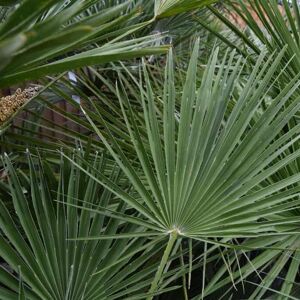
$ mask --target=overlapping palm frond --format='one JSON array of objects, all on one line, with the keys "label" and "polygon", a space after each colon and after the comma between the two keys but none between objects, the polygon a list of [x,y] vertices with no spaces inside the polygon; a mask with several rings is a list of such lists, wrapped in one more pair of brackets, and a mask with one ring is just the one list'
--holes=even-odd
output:
[{"label": "overlapping palm frond", "polygon": [[[88,65],[105,63],[125,59],[130,59],[146,55],[166,53],[169,46],[164,45],[160,46],[157,41],[162,36],[148,34],[138,38],[133,38],[133,33],[149,24],[151,21],[138,18],[140,14],[138,3],[134,1],[112,1],[110,4],[92,0],[86,1],[37,1],[27,0],[14,5],[10,9],[4,8],[0,26],[0,87],[11,86],[28,80],[39,79],[50,74],[59,74],[67,70],[74,69]],[[18,107],[13,114],[0,124],[1,136],[13,118],[26,106],[29,100],[23,105]],[[126,36],[130,36],[129,40],[123,40]],[[0,113],[3,113],[1,108]]]},{"label": "overlapping palm frond", "polygon": [[155,0],[155,14],[156,18],[171,17],[169,16],[175,15],[180,13],[205,7],[205,6],[210,5],[217,2],[216,0],[198,0],[194,1],[182,0]]},{"label": "overlapping palm frond", "polygon": [[[46,75],[57,73],[87,65],[92,65],[144,56],[148,54],[166,53],[167,48],[163,46],[147,47],[160,37],[148,35],[140,39],[130,39],[121,43],[121,39],[155,21],[153,17],[143,22],[133,22],[139,14],[139,7],[144,2],[136,1],[115,1],[105,9],[98,6],[106,6],[94,0],[69,2],[64,0],[58,1],[42,1],[25,0],[17,7],[10,9],[10,13],[0,27],[0,46],[1,70],[0,87],[7,86],[27,80],[36,79]],[[179,13],[184,12],[211,4],[216,1],[200,1],[193,5],[181,1],[156,1],[157,10],[153,13],[158,17],[174,16]],[[132,9],[128,10],[129,5]]]},{"label": "overlapping palm frond", "polygon": [[[227,266],[224,264],[209,281],[204,292],[205,296],[210,296],[219,291],[223,291],[223,296],[228,298],[230,294],[238,294],[233,288],[238,286],[241,294],[245,297],[247,294],[247,299],[265,299],[269,297],[276,299],[297,299],[297,291],[299,288],[298,280],[299,260],[299,235],[288,235],[281,236],[257,238],[244,242],[241,246],[242,250],[237,249],[234,253],[229,253],[224,251],[224,255],[227,255]],[[283,213],[282,218],[274,217],[276,220],[280,220],[284,222],[291,217],[292,213]],[[286,225],[286,230],[295,230],[295,226]],[[228,268],[232,271],[228,274]],[[295,219],[299,216],[294,214]],[[201,299],[199,296],[194,299]]]},{"label": "overlapping palm frond", "polygon": [[[150,286],[151,279],[157,268],[157,262],[151,262],[166,243],[152,231],[144,228],[137,222],[126,223],[127,218],[134,220],[134,217],[126,216],[126,206],[112,197],[112,193],[103,189],[93,180],[72,166],[62,158],[59,174],[53,173],[52,169],[45,161],[37,162],[34,156],[28,153],[29,175],[17,171],[8,157],[4,157],[10,193],[16,215],[0,199],[1,211],[1,223],[0,256],[7,264],[6,268],[2,262],[0,269],[0,300],[20,299],[20,286],[25,299],[134,299],[142,299]],[[102,156],[93,156],[93,167],[105,174],[109,173],[111,182],[130,189],[122,177],[117,167],[112,165]],[[79,150],[78,155],[88,155]]]},{"label": "overlapping palm frond", "polygon": [[[84,110],[86,116],[95,131],[132,184],[140,197],[132,197],[122,190],[114,186],[96,171],[93,177],[138,211],[163,234],[170,234],[169,242],[150,291],[155,290],[171,249],[178,236],[186,237],[213,244],[235,247],[234,239],[296,234],[297,230],[287,232],[279,226],[289,222],[298,227],[299,221],[293,217],[283,220],[269,219],[269,217],[299,206],[298,191],[293,186],[300,180],[299,172],[275,183],[267,179],[299,156],[299,150],[285,156],[285,150],[292,146],[299,140],[299,125],[295,126],[285,134],[281,134],[283,128],[299,109],[299,100],[291,101],[299,84],[298,76],[281,90],[278,96],[269,101],[265,111],[261,110],[268,91],[277,82],[272,80],[281,62],[286,50],[282,50],[279,55],[272,54],[264,65],[265,55],[260,56],[247,81],[241,86],[240,76],[243,71],[244,60],[234,61],[235,53],[231,54],[220,62],[218,58],[218,48],[214,51],[207,66],[199,88],[196,84],[198,44],[194,48],[185,82],[179,95],[175,90],[172,51],[169,55],[168,63],[166,68],[164,92],[157,96],[152,89],[146,68],[144,70],[145,81],[138,84],[144,116],[134,114],[122,83],[118,87],[120,104],[134,151],[139,163],[131,160],[117,140],[116,133],[110,132],[108,123],[105,129],[97,128],[97,121],[88,110]],[[141,128],[146,128],[146,134],[142,133]],[[87,173],[82,166],[77,166],[83,171]],[[236,99],[237,88],[240,92]]]},{"label": "overlapping palm frond", "polygon": [[[227,16],[212,7],[211,10],[241,42],[234,44],[221,33],[211,30],[223,41],[243,54],[252,56],[252,64],[262,51],[275,52],[287,46],[287,51],[278,72],[285,66],[286,62],[291,62],[286,66],[287,72],[282,73],[278,84],[279,88],[272,91],[276,93],[289,82],[296,77],[299,71],[299,18],[300,12],[299,1],[263,1],[258,0],[254,1],[242,1],[228,2],[231,11]],[[277,299],[297,299],[299,288],[297,275],[299,271],[298,235],[293,236],[288,235],[279,238],[261,239],[252,242],[257,245],[259,255],[242,268],[242,273],[244,277],[256,272],[259,274],[255,281],[251,281],[254,290],[249,299],[263,298],[272,294]],[[284,230],[299,230],[299,226],[287,223],[290,218],[299,219],[299,209],[292,209],[269,217],[271,221],[286,222],[286,224],[279,227]],[[274,183],[299,173],[299,158],[272,176],[271,182]],[[224,288],[225,282],[230,283],[231,277],[222,280],[220,285],[213,280],[209,286],[209,290]],[[294,125],[298,126],[298,110],[297,115],[290,120],[289,125],[284,128],[282,134],[287,133]],[[299,141],[286,150],[286,155],[291,155],[299,150]],[[227,17],[231,14],[235,14],[239,19],[240,23],[233,22],[231,18]],[[216,276],[217,280],[222,278],[221,273],[226,272],[225,268]],[[234,273],[235,278],[241,277],[238,271]],[[203,20],[198,21],[209,29]],[[299,189],[296,184],[293,189]],[[299,94],[298,88],[295,93]],[[233,256],[232,261],[236,260]]]},{"label": "overlapping palm frond", "polygon": [[[223,275],[227,272],[227,268],[223,267],[218,271],[214,277],[209,283],[206,290],[206,294],[209,295],[229,285],[234,279],[235,285],[248,284],[248,299],[263,299],[271,295],[276,299],[298,299],[299,291],[299,281],[298,277],[300,264],[299,255],[299,233],[292,235],[289,234],[265,238],[257,238],[250,241],[243,241],[244,246],[257,249],[252,253],[248,250],[237,250],[236,254],[231,256],[228,262],[232,270],[231,278]],[[269,221],[282,222],[282,225],[278,225],[278,229],[284,232],[299,231],[299,224],[288,221],[292,219],[296,220],[299,219],[299,208],[296,206],[290,209],[280,211],[274,215],[273,214],[266,217]],[[274,184],[290,176],[293,176],[299,172],[299,167],[296,159],[276,173],[272,180]],[[297,150],[290,148],[285,151],[285,155],[289,155]],[[292,189],[298,193],[300,184],[296,183]],[[239,257],[240,263],[239,269],[237,266],[237,256]],[[282,196],[283,200],[288,191],[284,190]],[[294,202],[298,197],[296,193],[294,198],[289,200]],[[228,293],[233,292],[228,289]]]},{"label": "overlapping palm frond", "polygon": [[[101,68],[78,69],[75,74],[76,82],[62,74],[51,83],[41,80],[48,87],[39,97],[40,102],[80,128],[80,132],[66,125],[44,120],[40,127],[49,128],[49,136],[40,133],[36,122],[27,118],[25,127],[14,133],[8,132],[3,146],[23,150],[25,144],[36,153],[36,145],[48,150],[47,161],[53,161],[60,174],[53,173],[47,163],[27,153],[24,170],[18,172],[6,155],[3,161],[4,168],[0,170],[0,218],[1,240],[0,255],[9,266],[0,268],[0,299],[152,299],[157,294],[178,289],[175,280],[184,288],[175,296],[187,299],[299,299],[299,183],[300,176],[299,121],[299,22],[300,10],[297,1],[283,1],[283,7],[278,7],[277,1],[242,1],[230,1],[229,5],[248,27],[244,32],[213,6],[209,9],[225,23],[241,42],[235,44],[219,32],[214,32],[196,12],[199,23],[213,32],[234,51],[225,52],[215,47],[207,63],[206,52],[203,56],[197,41],[187,70],[182,70],[185,60],[176,66],[171,48],[163,74],[156,60],[135,61],[134,65],[120,63]],[[80,43],[66,48],[49,43],[53,56],[30,60],[22,72],[21,57],[32,57],[29,49],[40,51],[43,43],[18,45],[18,39],[11,40],[4,52],[12,60],[1,69],[9,74],[0,79],[0,85],[25,79],[24,75],[35,78],[89,64],[95,64],[166,51],[167,47],[147,48],[156,38],[150,41],[143,37],[156,28],[161,32],[171,24],[184,22],[187,15],[176,15],[183,11],[190,12],[216,1],[113,1],[45,1],[50,5],[26,23],[26,38],[35,40],[31,29],[49,29],[52,20],[59,19],[73,9],[74,13],[65,23],[61,18],[61,34],[82,26],[96,25]],[[77,115],[60,108],[50,101],[53,96],[66,101],[81,112]],[[124,41],[123,37],[143,27],[134,40]],[[68,151],[76,145],[75,138],[86,152],[76,149],[73,156]],[[146,14],[140,16],[136,8],[145,3]],[[63,143],[62,157],[50,151],[59,148]],[[11,36],[23,36],[21,25]],[[109,159],[93,152],[109,151]],[[32,116],[40,118],[39,112],[29,111]],[[19,139],[20,145],[10,145],[15,139]],[[193,282],[192,275],[194,271],[199,277]],[[119,56],[121,48],[125,50],[123,58]],[[180,33],[180,26],[172,31]],[[61,137],[51,136],[57,132]],[[93,57],[84,57],[93,52]]]},{"label": "overlapping palm frond", "polygon": [[37,79],[43,76],[83,66],[143,56],[148,54],[163,53],[167,51],[166,47],[147,48],[159,37],[149,36],[145,38],[122,41],[120,40],[146,25],[150,22],[131,24],[128,22],[133,19],[139,14],[138,7],[134,6],[129,12],[122,14],[127,9],[129,2],[124,2],[106,9],[99,9],[93,13],[85,14],[86,10],[97,2],[92,0],[88,1],[74,1],[70,3],[66,1],[39,1],[25,0],[15,10],[11,9],[11,12],[0,27],[0,47],[1,69],[0,87],[9,86],[25,80]]},{"label": "overlapping palm frond", "polygon": [[1,0],[0,2],[0,6],[10,6],[15,4],[19,1],[17,0]]},{"label": "overlapping palm frond", "polygon": [[[4,14],[1,21],[2,33],[2,47],[0,46],[2,69],[0,81],[0,86],[6,86],[32,79],[40,79],[46,75],[57,73],[87,65],[108,63],[115,60],[128,59],[140,56],[151,55],[150,60],[157,54],[166,53],[169,43],[181,44],[181,48],[186,52],[189,48],[189,40],[199,29],[195,21],[190,18],[190,14],[178,14],[176,10],[172,12],[170,17],[163,20],[153,18],[154,12],[154,2],[141,0],[135,1],[80,1],[68,3],[64,1],[34,4],[39,7],[31,14],[32,10],[25,10],[31,5],[29,0],[23,2],[15,9],[13,4],[8,13]],[[20,107],[15,114],[8,119],[5,124],[0,124],[2,131],[6,130],[11,121],[26,105]],[[23,10],[27,12],[26,19],[22,20],[22,26],[17,22],[18,14],[24,15]],[[182,9],[187,12],[194,8],[182,3]],[[123,41],[126,35],[132,37],[134,32],[136,38]],[[161,41],[161,34],[166,34],[166,38]],[[198,14],[206,14],[205,10],[200,10]],[[164,9],[172,9],[174,3]],[[131,65],[139,62],[130,60]],[[199,6],[203,7],[208,3],[203,3]],[[140,6],[144,11],[140,14]],[[180,29],[176,24],[181,23]],[[159,4],[165,6],[165,2]]]},{"label": "overlapping palm frond", "polygon": [[[275,51],[280,51],[283,47],[287,46],[287,50],[284,56],[283,65],[289,61],[291,61],[288,67],[289,72],[286,77],[287,83],[290,77],[298,74],[300,58],[299,53],[299,31],[300,25],[299,21],[300,12],[299,1],[293,0],[291,1],[283,0],[280,6],[277,0],[266,1],[260,0],[250,1],[252,0],[242,1],[228,1],[228,10],[227,14],[221,13],[215,7],[210,7],[210,9],[236,37],[243,41],[244,45],[238,44],[238,47],[223,36],[222,33],[211,30],[220,38],[231,47],[236,48],[240,53],[247,54],[257,55],[266,48],[271,54]],[[232,14],[239,20],[239,24],[233,21]],[[198,20],[203,24],[205,25],[205,20]],[[209,25],[204,27],[209,29]]]}]

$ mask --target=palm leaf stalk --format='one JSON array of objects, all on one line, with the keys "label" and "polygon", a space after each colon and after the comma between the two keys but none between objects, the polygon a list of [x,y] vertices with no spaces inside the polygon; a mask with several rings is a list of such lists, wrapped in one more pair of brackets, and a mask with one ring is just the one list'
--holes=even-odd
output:
[{"label": "palm leaf stalk", "polygon": [[[179,236],[234,248],[233,239],[285,235],[289,233],[278,229],[288,220],[267,220],[267,216],[283,211],[281,205],[288,209],[299,205],[298,200],[288,201],[282,197],[283,190],[292,198],[296,193],[291,187],[300,177],[297,173],[278,182],[262,185],[271,175],[299,157],[299,150],[282,158],[282,154],[299,139],[299,127],[295,126],[292,130],[282,135],[281,130],[295,114],[299,108],[299,101],[290,101],[299,84],[298,76],[282,89],[280,93],[262,113],[259,109],[269,90],[276,81],[272,81],[286,50],[284,49],[277,55],[273,54],[267,59],[267,63],[262,65],[265,60],[264,53],[260,56],[232,109],[228,110],[234,90],[240,83],[239,78],[245,63],[242,58],[234,62],[235,53],[228,54],[218,64],[218,48],[214,51],[208,63],[199,88],[196,85],[199,42],[196,42],[181,94],[175,93],[172,49],[169,54],[165,75],[164,94],[160,95],[163,105],[163,113],[158,115],[155,95],[152,89],[146,68],[144,67],[145,83],[138,83],[147,133],[147,141],[143,139],[140,133],[138,121],[133,112],[121,82],[118,90],[121,108],[136,155],[140,163],[140,168],[130,161],[107,126],[105,132],[110,138],[105,138],[103,130],[99,130],[91,114],[84,110],[85,115],[95,131],[132,184],[139,196],[135,199],[115,186],[95,170],[93,177],[138,211],[164,235]],[[153,282],[151,291],[155,289],[174,239],[170,237],[168,246],[156,276]],[[175,104],[178,96],[181,98],[179,111]],[[83,172],[90,174],[70,158]],[[291,225],[297,223],[296,219],[290,218]]]}]

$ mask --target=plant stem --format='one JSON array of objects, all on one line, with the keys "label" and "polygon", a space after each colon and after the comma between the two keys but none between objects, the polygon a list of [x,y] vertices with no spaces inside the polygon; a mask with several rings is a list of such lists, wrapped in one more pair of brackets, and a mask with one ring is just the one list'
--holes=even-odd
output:
[{"label": "plant stem", "polygon": [[[186,281],[186,277],[185,272],[182,276],[183,285],[184,299],[187,300],[188,300],[187,286]],[[182,244],[180,244],[180,251],[181,253],[180,258],[181,266],[184,267],[184,262],[183,253],[182,255],[183,251]]]},{"label": "plant stem", "polygon": [[[164,252],[164,253],[157,271],[151,285],[150,289],[148,293],[151,294],[155,293],[157,291],[157,287],[162,275],[164,269],[167,263],[174,244],[177,238],[177,231],[173,230],[170,234],[169,240]],[[151,300],[153,299],[153,295],[149,295],[146,300]]]}]

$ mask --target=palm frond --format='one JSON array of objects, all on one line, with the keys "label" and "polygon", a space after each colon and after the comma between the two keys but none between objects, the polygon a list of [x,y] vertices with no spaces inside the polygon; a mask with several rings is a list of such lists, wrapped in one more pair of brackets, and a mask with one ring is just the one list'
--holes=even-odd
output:
[{"label": "palm frond", "polygon": [[[139,119],[134,114],[122,83],[117,87],[121,107],[132,145],[140,166],[130,160],[100,114],[104,130],[97,127],[96,120],[93,115],[83,110],[92,127],[132,184],[140,197],[134,198],[114,186],[95,170],[94,178],[135,209],[157,227],[157,231],[172,235],[191,238],[217,245],[221,238],[227,238],[227,242],[219,244],[235,247],[234,239],[287,235],[287,231],[280,229],[280,225],[288,223],[296,225],[299,221],[293,217],[283,220],[273,220],[268,217],[299,206],[298,200],[288,201],[299,195],[293,187],[299,180],[299,172],[278,182],[265,184],[272,175],[299,157],[299,150],[284,156],[285,151],[300,139],[298,126],[281,136],[281,130],[299,109],[299,100],[291,101],[299,84],[298,76],[293,79],[269,104],[264,111],[260,109],[269,90],[276,81],[272,81],[285,53],[285,48],[278,55],[272,54],[264,65],[265,55],[260,56],[248,79],[242,86],[241,92],[234,102],[233,94],[241,83],[240,78],[245,62],[241,59],[234,61],[235,52],[218,63],[218,48],[214,51],[208,63],[199,88],[196,86],[197,62],[199,43],[196,43],[181,93],[177,95],[174,85],[173,57],[170,51],[166,68],[164,92],[160,95],[163,105],[162,113],[157,114],[158,104],[145,67],[144,72],[145,81],[138,84],[146,128],[146,139],[141,135]],[[170,239],[150,291],[154,291],[157,287],[162,268],[164,268],[170,249],[174,242],[174,237]],[[80,166],[73,161],[75,165],[88,174],[84,167]],[[292,229],[290,234],[297,234],[298,230]]]},{"label": "palm frond", "polygon": [[180,0],[155,0],[155,16],[158,18],[169,17],[176,14],[192,10],[194,10],[205,7],[205,6],[210,5],[218,1],[214,0],[198,0],[194,1]]},{"label": "palm frond", "polygon": [[[148,37],[145,45],[145,40],[134,39],[124,42],[118,41],[150,23],[148,22],[129,25],[129,21],[134,19],[139,14],[137,6],[126,14],[122,15],[127,8],[129,2],[125,2],[106,9],[99,10],[90,15],[84,15],[85,11],[97,1],[78,1],[67,4],[66,1],[49,1],[39,2],[28,0],[22,2],[15,10],[11,10],[10,14],[0,27],[0,44],[1,70],[0,87],[7,86],[26,80],[35,79],[50,74],[57,73],[86,65],[96,64],[121,59],[127,59],[155,53],[163,53],[167,51],[165,47],[147,48],[143,49],[146,45],[153,44],[157,37]],[[81,53],[76,53],[79,49]],[[55,11],[54,15],[51,11]]]},{"label": "palm frond", "polygon": [[[59,298],[80,299],[92,299],[99,298],[116,299],[143,294],[151,282],[151,276],[155,273],[156,264],[150,264],[142,269],[162,248],[165,244],[161,236],[149,236],[145,230],[139,225],[127,222],[126,215],[126,206],[115,200],[111,192],[102,189],[94,180],[89,178],[62,159],[61,164],[60,174],[53,173],[45,161],[37,162],[34,156],[28,153],[28,162],[31,173],[23,178],[12,165],[8,157],[4,157],[5,165],[7,170],[11,195],[13,203],[17,216],[12,215],[1,198],[1,229],[2,233],[0,241],[1,246],[0,255],[8,264],[10,269],[0,268],[0,299],[16,299],[22,289],[24,297],[32,299],[55,299]],[[110,174],[112,182],[116,182],[125,188],[126,182],[121,178],[118,168],[114,167]],[[99,170],[105,170],[106,161],[104,157],[96,156],[93,160],[93,166]],[[110,217],[108,212],[110,208],[124,217],[120,218]],[[100,208],[104,210],[104,214],[94,213]]]}]

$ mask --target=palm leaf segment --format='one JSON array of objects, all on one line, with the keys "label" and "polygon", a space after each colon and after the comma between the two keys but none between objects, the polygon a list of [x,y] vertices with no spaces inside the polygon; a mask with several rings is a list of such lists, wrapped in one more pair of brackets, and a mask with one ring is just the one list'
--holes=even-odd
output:
[{"label": "palm leaf segment", "polygon": [[298,101],[288,101],[299,84],[297,77],[287,85],[253,124],[253,118],[265,97],[270,81],[284,54],[284,50],[277,56],[270,56],[266,63],[261,66],[265,58],[261,55],[234,105],[232,112],[227,109],[239,80],[242,61],[233,62],[234,54],[225,56],[221,65],[217,65],[218,57],[218,49],[214,51],[207,66],[200,88],[196,88],[197,56],[199,46],[198,42],[194,49],[180,101],[180,111],[176,111],[176,93],[173,80],[174,76],[171,50],[166,68],[162,118],[157,114],[158,106],[145,68],[145,86],[139,85],[147,133],[146,141],[139,132],[139,125],[131,109],[129,101],[123,90],[119,92],[120,102],[128,128],[141,168],[135,166],[126,156],[117,143],[115,136],[111,134],[109,143],[86,112],[87,117],[119,165],[128,177],[141,198],[134,198],[115,188],[101,177],[97,179],[107,186],[156,225],[158,230],[165,232],[175,232],[188,237],[204,239],[210,237],[236,237],[255,236],[263,234],[275,234],[274,225],[278,223],[264,221],[264,217],[282,209],[281,204],[287,209],[296,205],[293,201],[286,204],[285,200],[293,197],[297,191],[292,189],[287,192],[281,191],[299,181],[299,173],[277,183],[261,187],[260,183],[281,168],[300,155],[297,151],[272,164],[284,151],[298,139],[299,126],[279,137],[279,132],[300,107]]},{"label": "palm leaf segment", "polygon": [[[138,225],[126,224],[124,220],[126,204],[113,201],[111,192],[102,189],[100,185],[63,159],[61,161],[61,169],[58,177],[44,160],[37,164],[34,157],[28,153],[28,162],[30,169],[30,176],[18,173],[7,156],[3,158],[9,177],[9,183],[13,205],[17,215],[11,214],[6,204],[0,198],[0,253],[1,259],[5,261],[9,268],[0,267],[0,300],[17,299],[127,299],[134,296],[141,299],[145,289],[150,285],[157,266],[157,262],[144,266],[161,250],[165,243],[161,237],[156,237],[149,232],[141,232],[142,228]],[[110,165],[104,157],[95,157],[92,161],[93,166],[102,172],[109,169],[111,175],[110,180],[121,186],[129,184],[120,177],[119,169]],[[78,151],[78,157],[84,155],[82,151]],[[111,211],[112,206],[114,208],[113,219]],[[95,211],[102,212],[95,215]],[[154,238],[149,240],[149,235]]]},{"label": "palm leaf segment", "polygon": [[155,16],[158,18],[166,17],[174,15],[180,13],[205,7],[205,6],[213,4],[214,3],[218,1],[214,0],[198,0],[194,1],[184,0],[155,0]]},{"label": "palm leaf segment", "polygon": [[122,1],[105,9],[105,4],[97,6],[97,1],[93,0],[85,1],[56,1],[51,0],[43,1],[25,0],[9,14],[7,18],[0,26],[0,68],[1,72],[0,81],[1,88],[27,80],[37,79],[47,75],[60,73],[71,69],[125,59],[129,59],[146,55],[166,53],[168,46],[154,47],[148,47],[161,37],[151,36],[121,41],[124,37],[148,25],[151,21],[131,24],[140,14],[136,6],[131,10],[127,12],[128,7],[132,1]]}]

